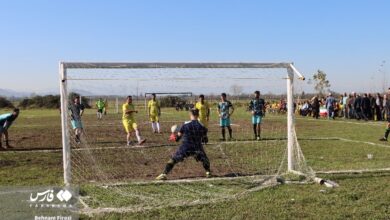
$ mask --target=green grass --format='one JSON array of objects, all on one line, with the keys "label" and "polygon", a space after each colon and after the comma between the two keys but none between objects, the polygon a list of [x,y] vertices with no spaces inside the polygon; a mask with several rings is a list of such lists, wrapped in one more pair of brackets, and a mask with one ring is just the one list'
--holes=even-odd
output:
[{"label": "green grass", "polygon": [[[115,208],[127,208],[133,212],[95,214],[92,218],[111,219],[301,219],[344,219],[348,218],[365,219],[390,219],[390,185],[390,173],[373,173],[372,174],[338,175],[321,175],[336,182],[341,186],[332,190],[316,184],[295,185],[291,184],[278,186],[248,193],[252,189],[259,186],[253,182],[245,179],[225,180],[214,180],[206,182],[163,184],[143,184],[139,185],[131,183],[120,186],[103,187],[87,182],[81,184],[81,194],[85,202],[92,208],[110,207]],[[338,120],[334,121],[316,120],[297,117],[296,124],[298,139],[308,163],[315,171],[390,168],[390,143],[379,143],[378,138],[383,135],[385,123],[370,123]],[[0,186],[21,186],[60,185],[62,181],[62,151],[46,152],[17,151],[36,149],[60,149],[60,123],[58,110],[24,110],[10,131],[11,142],[16,151],[0,152]],[[285,124],[285,116],[267,115],[264,122],[264,137],[272,139],[282,138],[282,140],[265,141],[250,145],[237,143],[232,145],[224,144],[218,146],[210,145],[206,149],[210,156],[212,165],[217,174],[224,175],[228,171],[254,173],[260,171],[267,175],[273,173],[269,168],[277,169],[286,142],[282,134]],[[98,158],[99,169],[105,171],[107,183],[115,183],[115,178],[122,180],[134,179],[149,180],[161,171],[168,157],[177,147],[168,147],[133,150],[122,149],[118,150],[91,151],[90,155]],[[84,121],[88,130],[90,144],[94,146],[122,146],[123,132],[120,123],[120,115],[110,115],[103,123],[111,122],[112,126],[100,126],[95,119],[94,110],[87,110]],[[203,174],[200,164],[189,160],[176,167],[170,178],[198,177]],[[239,108],[233,118],[233,123],[240,125],[235,128],[235,137],[239,136],[244,139],[251,138],[248,113]],[[162,119],[174,118],[178,121],[184,121],[187,117],[185,112],[176,112],[166,109]],[[94,169],[88,170],[80,166],[75,172],[87,179],[102,175]],[[213,112],[210,139],[215,142],[219,137],[216,115]],[[167,141],[164,135],[150,140],[152,144]],[[147,135],[149,125],[142,125],[142,132]],[[314,140],[333,137],[347,139]],[[109,135],[103,136],[98,134],[107,133],[105,129],[111,129]],[[145,121],[144,117],[140,113],[138,122]],[[220,155],[221,149],[228,156],[224,158]],[[167,130],[172,123],[162,124]],[[373,154],[373,159],[367,159],[367,154]],[[81,160],[83,153],[75,154]]]}]

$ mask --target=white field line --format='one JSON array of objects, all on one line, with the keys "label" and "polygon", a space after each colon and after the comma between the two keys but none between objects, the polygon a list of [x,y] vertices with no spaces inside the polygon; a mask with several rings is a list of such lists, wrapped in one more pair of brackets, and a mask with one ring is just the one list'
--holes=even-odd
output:
[{"label": "white field line", "polygon": [[109,184],[99,185],[104,188],[121,186],[136,185],[149,185],[154,184],[158,185],[163,184],[174,184],[187,183],[202,182],[206,182],[224,180],[240,180],[244,179],[260,181],[267,181],[277,176],[271,175],[253,175],[249,176],[243,176],[227,177],[223,177],[201,178],[194,178],[184,179],[162,180],[158,180],[142,181],[138,181],[120,182]]},{"label": "white field line", "polygon": [[386,172],[390,171],[390,168],[379,168],[377,169],[369,169],[351,170],[338,170],[320,171],[315,171],[316,174],[356,174],[371,173],[382,172]]}]

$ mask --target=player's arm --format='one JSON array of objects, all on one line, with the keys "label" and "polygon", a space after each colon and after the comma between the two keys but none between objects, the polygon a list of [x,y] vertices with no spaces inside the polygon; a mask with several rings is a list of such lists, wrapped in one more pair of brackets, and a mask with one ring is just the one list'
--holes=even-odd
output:
[{"label": "player's arm", "polygon": [[158,116],[162,115],[161,114],[161,109],[160,104],[161,103],[157,102],[157,106]]},{"label": "player's arm", "polygon": [[207,105],[207,109],[206,112],[207,110],[206,115],[206,120],[209,121],[210,113],[210,109],[209,105]]},{"label": "player's arm", "polygon": [[[232,103],[229,103],[231,111],[229,114],[231,116],[234,112],[235,111],[234,107]],[[230,110],[229,109],[229,111],[230,111]]]},{"label": "player's arm", "polygon": [[151,110],[151,104],[152,103],[148,102],[148,111],[147,112],[148,116],[150,116]]},{"label": "player's arm", "polygon": [[83,105],[81,106],[80,117],[83,115],[85,107]]}]

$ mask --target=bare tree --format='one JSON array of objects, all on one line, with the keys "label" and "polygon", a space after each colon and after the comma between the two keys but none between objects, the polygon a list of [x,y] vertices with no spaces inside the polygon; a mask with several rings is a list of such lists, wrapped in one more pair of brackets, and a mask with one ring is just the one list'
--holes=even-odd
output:
[{"label": "bare tree", "polygon": [[235,84],[234,84],[230,87],[230,91],[234,96],[238,96],[241,95],[243,91],[243,87],[239,85]]},{"label": "bare tree", "polygon": [[308,81],[309,84],[314,84],[314,88],[318,93],[318,94],[322,96],[325,92],[329,91],[329,89],[331,86],[329,80],[327,80],[327,76],[325,72],[321,70],[318,70],[317,72],[313,74],[313,78]]}]

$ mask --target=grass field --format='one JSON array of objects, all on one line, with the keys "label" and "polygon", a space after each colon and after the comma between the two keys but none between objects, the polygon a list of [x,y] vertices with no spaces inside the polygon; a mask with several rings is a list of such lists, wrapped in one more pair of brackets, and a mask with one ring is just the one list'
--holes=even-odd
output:
[{"label": "grass field", "polygon": [[[169,156],[178,147],[167,141],[170,125],[186,120],[186,113],[165,108],[162,118],[163,135],[152,136],[146,119],[141,112],[138,120],[143,134],[149,138],[147,148],[125,148],[125,138],[120,121],[120,115],[110,114],[102,121],[96,121],[93,110],[87,110],[83,120],[86,128],[85,145],[74,148],[73,155],[74,179],[80,184],[80,191],[85,205],[83,218],[174,219],[299,219],[303,218],[336,219],[354,218],[359,219],[390,219],[390,172],[378,172],[355,174],[317,174],[319,176],[336,181],[341,187],[331,189],[315,184],[287,184],[256,190],[260,183],[276,172],[283,156],[285,145],[285,115],[267,115],[264,122],[263,140],[255,143],[247,140],[251,138],[249,116],[243,109],[238,109],[233,118],[234,137],[239,140],[231,144],[218,142],[219,133],[216,115],[214,113],[210,123],[210,145],[205,146],[211,160],[213,171],[218,178],[205,181],[184,182],[204,175],[201,165],[192,160],[187,160],[175,168],[169,179],[182,179],[183,182],[159,183],[151,181],[163,168]],[[332,121],[297,117],[296,124],[298,139],[308,164],[317,172],[390,168],[390,144],[377,141],[384,131],[385,123],[377,122],[363,122],[338,120]],[[62,185],[62,164],[60,122],[58,110],[27,110],[22,113],[10,131],[11,143],[14,149],[0,153],[0,186],[27,186]],[[262,178],[253,181],[248,175],[262,174]],[[97,149],[82,149],[86,145]],[[244,176],[244,178],[229,178],[232,176]],[[369,159],[366,154],[372,154],[373,158]],[[119,182],[127,184],[114,185]]]}]

